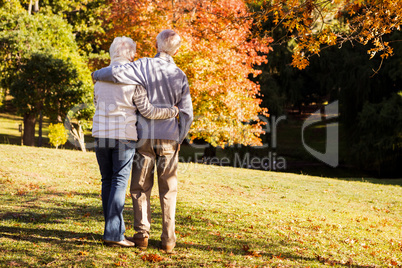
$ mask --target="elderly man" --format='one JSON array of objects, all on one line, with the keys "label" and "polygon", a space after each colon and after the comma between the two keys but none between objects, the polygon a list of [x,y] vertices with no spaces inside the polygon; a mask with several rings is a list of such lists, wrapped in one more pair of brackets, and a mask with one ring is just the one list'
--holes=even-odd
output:
[{"label": "elderly man", "polygon": [[93,73],[94,80],[108,81],[118,83],[141,85],[146,88],[150,102],[157,107],[166,107],[177,106],[180,110],[178,118],[159,120],[152,120],[139,116],[137,126],[139,141],[133,165],[131,185],[130,190],[133,202],[134,212],[134,228],[136,232],[131,240],[141,249],[147,249],[151,222],[150,197],[153,183],[155,164],[157,169],[160,201],[162,212],[162,223],[161,248],[167,253],[172,253],[176,244],[175,227],[175,214],[177,191],[177,174],[178,154],[180,147],[188,132],[193,119],[193,110],[187,77],[174,63],[172,56],[176,54],[181,44],[181,37],[172,30],[164,30],[158,34],[156,42],[158,54],[153,58],[142,58],[134,62],[119,66],[107,67]]}]

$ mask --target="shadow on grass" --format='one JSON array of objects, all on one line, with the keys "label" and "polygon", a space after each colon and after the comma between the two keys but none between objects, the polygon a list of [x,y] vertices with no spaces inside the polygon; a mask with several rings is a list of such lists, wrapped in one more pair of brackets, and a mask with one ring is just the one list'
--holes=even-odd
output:
[{"label": "shadow on grass", "polygon": [[0,143],[3,144],[17,145],[21,145],[21,138],[22,137],[13,135],[5,134],[0,134]]},{"label": "shadow on grass", "polygon": [[[66,209],[55,208],[45,209],[39,213],[35,213],[28,208],[21,212],[9,212],[1,215],[0,220],[3,224],[0,227],[0,239],[2,239],[0,247],[3,253],[16,256],[13,261],[0,261],[0,267],[2,263],[8,266],[31,266],[25,263],[24,255],[36,259],[38,267],[43,267],[48,265],[55,261],[60,261],[60,257],[53,257],[66,252],[76,251],[79,252],[88,246],[102,246],[101,240],[102,236],[90,231],[85,231],[87,225],[86,221],[100,220],[103,218],[100,214],[98,217],[95,208],[87,208],[87,211],[91,211],[91,216],[83,214],[84,210],[79,208],[75,209],[73,207]],[[70,226],[66,227],[66,219],[71,222]],[[43,250],[49,251],[44,254]],[[11,220],[11,224],[6,223]]]},{"label": "shadow on grass", "polygon": [[19,241],[26,241],[35,243],[39,243],[41,242],[61,245],[65,245],[64,248],[70,248],[75,245],[90,244],[95,245],[100,244],[101,235],[92,233],[81,233],[54,229],[34,228],[18,227],[0,226],[0,237],[4,237]]},{"label": "shadow on grass", "polygon": [[[21,136],[8,134],[0,134],[0,144],[19,145],[21,145]],[[49,140],[47,137],[43,136],[42,139],[42,147],[45,148],[51,148],[53,147],[49,144]],[[35,137],[35,144],[38,144],[39,137]]]},{"label": "shadow on grass", "polygon": [[[27,263],[23,256],[27,256],[36,260],[36,264],[34,267],[43,267],[51,265],[54,262],[60,262],[60,257],[54,257],[66,252],[77,251],[79,252],[88,246],[100,246],[103,244],[100,242],[101,236],[90,232],[74,232],[57,229],[31,228],[16,226],[12,227],[8,226],[0,226],[0,238],[7,239],[8,243],[13,243],[12,247],[7,247],[7,244],[0,245],[4,254],[16,256],[11,260],[0,260],[0,266],[7,267],[12,266],[33,267]],[[78,255],[77,258],[85,262],[85,260]],[[49,251],[54,253],[49,255],[49,252],[43,252],[43,250]],[[31,243],[29,247],[26,243]]]},{"label": "shadow on grass", "polygon": [[[71,193],[51,192],[34,196],[22,196],[19,204],[11,211],[0,213],[0,220],[3,224],[0,227],[0,237],[7,237],[16,240],[23,240],[35,243],[44,242],[59,244],[66,243],[67,247],[85,242],[87,244],[97,244],[97,240],[101,239],[101,235],[83,231],[90,222],[103,222],[103,213],[100,199],[99,204],[81,203],[77,204],[77,199],[98,199],[100,194],[94,193]],[[16,204],[16,196],[6,199],[3,194],[0,194],[0,198],[3,204]],[[51,203],[51,207],[45,207],[46,203]],[[70,231],[66,228],[66,224],[73,230]],[[26,227],[31,225],[32,228]]]},{"label": "shadow on grass", "polygon": [[[103,222],[103,213],[102,208],[97,206],[91,207],[83,206],[85,207],[79,207],[75,204],[68,208],[60,208],[42,209],[41,208],[41,212],[37,212],[31,211],[40,209],[40,207],[36,206],[25,206],[23,210],[14,212],[8,212],[0,214],[0,220],[4,223],[10,221],[16,224],[28,224],[41,226],[49,224],[57,226],[59,224],[66,225],[66,223],[70,223],[71,226],[78,226],[76,227],[85,226],[89,222],[93,221],[98,222]],[[68,204],[63,204],[63,206],[68,206]],[[2,230],[3,226],[1,226],[0,231]],[[73,231],[72,233],[74,234],[77,232]],[[38,229],[39,233],[42,230]]]}]

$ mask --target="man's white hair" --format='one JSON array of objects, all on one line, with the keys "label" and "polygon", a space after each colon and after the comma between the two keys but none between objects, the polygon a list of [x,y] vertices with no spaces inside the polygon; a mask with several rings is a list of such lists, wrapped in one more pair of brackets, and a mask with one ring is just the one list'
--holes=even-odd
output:
[{"label": "man's white hair", "polygon": [[174,55],[179,48],[181,44],[181,37],[175,32],[173,30],[167,29],[168,30],[164,30],[157,35],[156,40],[157,40],[158,52],[164,52],[172,56]]},{"label": "man's white hair", "polygon": [[109,49],[110,57],[112,61],[119,59],[117,58],[122,58],[126,59],[130,61],[133,61],[135,56],[136,50],[136,44],[132,39],[128,37],[123,36],[121,37],[116,37],[113,41]]}]

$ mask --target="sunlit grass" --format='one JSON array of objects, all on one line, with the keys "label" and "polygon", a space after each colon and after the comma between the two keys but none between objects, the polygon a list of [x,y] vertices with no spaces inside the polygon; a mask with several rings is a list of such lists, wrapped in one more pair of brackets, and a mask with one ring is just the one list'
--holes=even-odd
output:
[{"label": "sunlit grass", "polygon": [[[102,245],[103,219],[100,195],[100,177],[94,153],[84,153],[77,151],[0,145],[0,184],[2,188],[0,195],[0,266],[43,267],[111,267],[116,266],[139,267],[255,267],[323,267],[330,264],[341,267],[378,267],[402,265],[402,180],[378,180],[365,178],[333,179],[318,177],[185,163],[179,163],[179,188],[176,229],[178,240],[175,256],[162,254],[158,249],[161,226],[159,202],[156,185],[152,194],[153,223],[149,250],[144,252],[134,249],[109,248]],[[127,195],[125,214],[127,235],[133,236],[131,199]]]}]

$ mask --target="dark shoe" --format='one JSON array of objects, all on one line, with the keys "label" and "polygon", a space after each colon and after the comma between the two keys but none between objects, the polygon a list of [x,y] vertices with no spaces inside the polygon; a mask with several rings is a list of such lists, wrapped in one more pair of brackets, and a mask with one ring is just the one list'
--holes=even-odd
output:
[{"label": "dark shoe", "polygon": [[135,245],[136,244],[130,241],[125,238],[124,240],[120,241],[112,241],[104,240],[105,245],[112,247],[118,247],[116,246],[125,247],[134,247]]},{"label": "dark shoe", "polygon": [[141,250],[146,250],[148,245],[148,238],[146,237],[142,238],[132,237],[128,237],[127,239],[132,242],[136,244],[134,245]]},{"label": "dark shoe", "polygon": [[161,245],[161,251],[168,254],[174,254],[175,252],[173,250],[175,246],[175,244],[171,244],[169,245]]}]

